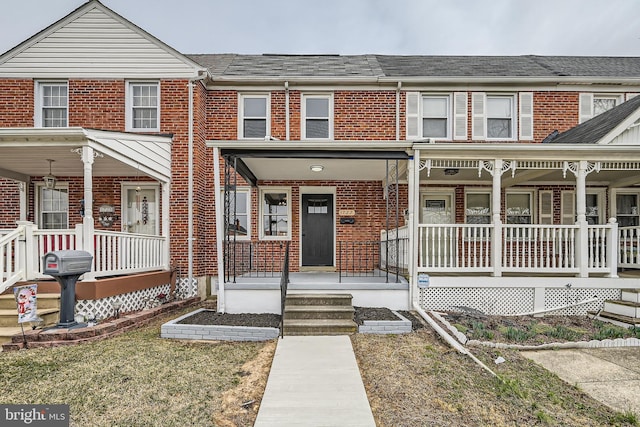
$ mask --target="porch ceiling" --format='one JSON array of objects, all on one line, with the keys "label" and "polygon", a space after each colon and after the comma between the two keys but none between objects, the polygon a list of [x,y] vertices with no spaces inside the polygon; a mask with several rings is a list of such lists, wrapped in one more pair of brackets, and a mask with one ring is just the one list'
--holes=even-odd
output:
[{"label": "porch ceiling", "polygon": [[92,176],[150,176],[157,180],[166,181],[170,180],[170,168],[171,138],[164,136],[153,136],[101,131],[81,128],[36,129],[32,128],[1,128],[0,133],[0,176],[21,181],[27,181],[33,176],[41,176],[49,174],[49,159],[54,160],[51,167],[52,174],[61,177],[84,176],[84,165],[80,155],[75,149],[87,146],[93,148],[97,154],[92,165]]}]

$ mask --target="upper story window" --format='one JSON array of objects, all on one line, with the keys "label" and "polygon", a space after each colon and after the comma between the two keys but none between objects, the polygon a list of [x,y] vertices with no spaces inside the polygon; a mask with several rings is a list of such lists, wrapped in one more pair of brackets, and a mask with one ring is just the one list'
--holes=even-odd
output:
[{"label": "upper story window", "polygon": [[586,93],[581,93],[579,100],[579,109],[580,115],[579,119],[580,123],[586,121],[615,107],[624,101],[624,96],[621,94]]},{"label": "upper story window", "polygon": [[36,127],[68,127],[68,82],[39,82],[36,86],[36,96],[35,123]]},{"label": "upper story window", "polygon": [[333,130],[333,99],[331,95],[303,95],[302,100],[302,133],[303,139],[328,139],[332,138]]},{"label": "upper story window", "polygon": [[449,96],[443,95],[424,95],[422,98],[422,137],[427,138],[433,138],[450,139],[450,100]]},{"label": "upper story window", "polygon": [[487,95],[486,100],[487,114],[486,119],[487,139],[512,139],[514,134],[514,119],[515,114],[514,101],[514,96],[494,95]]},{"label": "upper story window", "polygon": [[127,130],[134,131],[160,131],[160,87],[159,82],[127,82]]},{"label": "upper story window", "polygon": [[239,139],[263,139],[270,135],[270,122],[269,118],[270,108],[270,98],[268,94],[241,94],[239,100],[239,118],[238,135]]}]

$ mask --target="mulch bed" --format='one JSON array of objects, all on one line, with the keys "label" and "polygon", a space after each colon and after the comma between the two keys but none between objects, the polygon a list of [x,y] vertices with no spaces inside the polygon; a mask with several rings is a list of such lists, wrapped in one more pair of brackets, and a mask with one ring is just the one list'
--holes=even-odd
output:
[{"label": "mulch bed", "polygon": [[211,310],[205,310],[194,314],[176,323],[183,324],[208,325],[229,326],[264,327],[269,327],[278,328],[280,325],[280,315],[274,314],[265,314],[245,313],[237,314],[221,313]]}]

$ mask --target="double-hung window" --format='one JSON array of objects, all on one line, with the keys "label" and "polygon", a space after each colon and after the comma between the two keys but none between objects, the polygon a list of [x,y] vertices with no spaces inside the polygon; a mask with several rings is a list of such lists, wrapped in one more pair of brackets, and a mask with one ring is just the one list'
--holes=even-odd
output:
[{"label": "double-hung window", "polygon": [[127,108],[127,130],[134,131],[160,131],[160,84],[157,82],[127,82],[127,96],[126,100]]},{"label": "double-hung window", "polygon": [[291,213],[289,199],[290,201],[290,190],[285,188],[266,188],[261,191],[261,238],[290,238],[291,234],[291,220],[290,222]]},{"label": "double-hung window", "polygon": [[66,186],[58,184],[55,189],[50,189],[43,186],[38,186],[38,198],[37,202],[38,218],[38,226],[42,229],[68,229],[68,213],[69,209],[68,190]]},{"label": "double-hung window", "polygon": [[249,188],[238,188],[234,191],[230,191],[228,194],[229,206],[227,229],[228,234],[238,239],[242,239],[250,237],[251,233],[250,226],[250,215],[251,209],[250,205],[251,191]]},{"label": "double-hung window", "polygon": [[328,139],[332,138],[333,130],[333,99],[331,95],[303,95],[302,100],[302,133],[303,139]]},{"label": "double-hung window", "polygon": [[487,122],[487,139],[513,139],[514,135],[514,131],[515,101],[513,96],[497,95],[487,95],[486,101],[487,111],[486,124]]},{"label": "double-hung window", "polygon": [[270,106],[270,98],[268,94],[241,94],[239,98],[239,139],[263,139],[270,136],[270,122],[269,118]]},{"label": "double-hung window", "polygon": [[68,82],[39,82],[36,87],[36,103],[35,115],[36,127],[68,127]]},{"label": "double-hung window", "polygon": [[427,138],[431,138],[450,139],[450,100],[449,96],[443,95],[424,95],[422,98],[422,137]]}]

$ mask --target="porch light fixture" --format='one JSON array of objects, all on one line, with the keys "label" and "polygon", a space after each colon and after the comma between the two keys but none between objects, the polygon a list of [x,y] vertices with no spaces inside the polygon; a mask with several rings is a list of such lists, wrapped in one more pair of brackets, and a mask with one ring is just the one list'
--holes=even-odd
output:
[{"label": "porch light fixture", "polygon": [[52,162],[54,162],[54,160],[50,159],[46,159],[49,163],[49,174],[43,177],[43,179],[45,183],[45,188],[50,189],[54,189],[56,184],[57,179],[56,178],[52,173]]},{"label": "porch light fixture", "polygon": [[315,172],[319,172],[323,171],[324,167],[325,166],[319,165],[311,165],[310,168],[311,171]]},{"label": "porch light fixture", "polygon": [[451,176],[455,175],[459,173],[459,169],[455,168],[446,168],[448,169],[444,169],[444,174],[447,176]]}]

